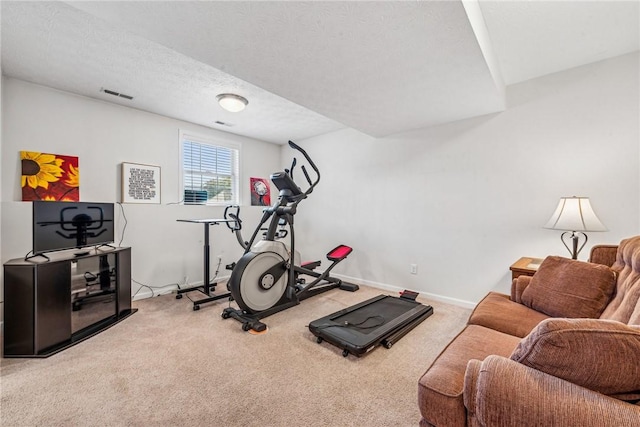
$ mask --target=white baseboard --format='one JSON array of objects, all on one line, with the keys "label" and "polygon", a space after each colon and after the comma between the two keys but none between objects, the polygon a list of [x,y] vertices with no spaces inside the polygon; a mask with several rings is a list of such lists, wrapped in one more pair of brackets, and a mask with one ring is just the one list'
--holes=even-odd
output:
[{"label": "white baseboard", "polygon": [[421,292],[411,289],[396,286],[378,282],[361,279],[338,274],[334,274],[331,276],[339,278],[347,282],[361,284],[386,291],[397,292],[399,293],[405,290],[416,292],[429,299],[471,309],[475,308],[477,303],[469,301],[453,298],[425,292]]},{"label": "white baseboard", "polygon": [[[417,292],[424,297],[432,300],[472,309],[478,304],[470,301],[453,298],[431,293],[421,292],[415,290],[378,282],[337,274],[332,275],[347,282],[361,284],[389,292],[395,292],[399,293],[404,290],[408,290]],[[169,285],[160,289],[153,289],[153,294],[149,288],[143,288],[132,297],[133,301],[137,300],[149,298],[156,296],[174,293],[180,288],[186,288],[202,286],[203,280],[182,285]],[[223,276],[216,279],[219,282],[226,282],[230,276]]]}]

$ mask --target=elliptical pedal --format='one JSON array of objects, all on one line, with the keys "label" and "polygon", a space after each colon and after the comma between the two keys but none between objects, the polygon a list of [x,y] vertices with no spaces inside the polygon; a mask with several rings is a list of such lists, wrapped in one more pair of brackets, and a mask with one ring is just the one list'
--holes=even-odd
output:
[{"label": "elliptical pedal", "polygon": [[351,247],[342,244],[336,247],[330,251],[327,255],[328,260],[333,262],[337,262],[341,261],[347,257],[353,250]]}]

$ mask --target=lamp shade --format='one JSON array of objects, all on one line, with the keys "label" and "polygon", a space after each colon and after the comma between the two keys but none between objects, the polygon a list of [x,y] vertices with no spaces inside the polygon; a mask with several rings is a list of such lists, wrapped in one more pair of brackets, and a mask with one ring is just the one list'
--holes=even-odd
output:
[{"label": "lamp shade", "polygon": [[607,231],[607,229],[598,218],[592,208],[588,197],[562,197],[554,213],[544,227],[550,229],[572,231]]}]

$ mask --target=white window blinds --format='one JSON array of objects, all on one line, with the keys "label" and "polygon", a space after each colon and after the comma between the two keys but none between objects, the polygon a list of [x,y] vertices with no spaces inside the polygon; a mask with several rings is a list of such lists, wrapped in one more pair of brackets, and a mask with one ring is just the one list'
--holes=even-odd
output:
[{"label": "white window blinds", "polygon": [[185,134],[182,139],[182,154],[183,186],[184,192],[183,199],[185,204],[238,204],[238,189],[239,149],[234,147],[219,145],[196,140]]}]

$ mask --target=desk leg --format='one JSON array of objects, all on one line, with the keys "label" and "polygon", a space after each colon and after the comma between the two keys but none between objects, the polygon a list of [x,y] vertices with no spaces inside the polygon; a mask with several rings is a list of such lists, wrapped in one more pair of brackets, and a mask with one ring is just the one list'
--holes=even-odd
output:
[{"label": "desk leg", "polygon": [[[210,296],[210,289],[211,285],[210,280],[210,256],[209,233],[209,224],[205,222],[204,227],[204,266],[203,279],[204,293],[208,296]],[[214,287],[215,290],[215,284]]]},{"label": "desk leg", "polygon": [[204,227],[204,257],[203,262],[204,266],[203,273],[203,285],[192,288],[178,290],[176,297],[176,299],[182,298],[182,294],[193,290],[197,290],[205,294],[205,298],[193,301],[193,310],[196,311],[200,309],[200,304],[206,303],[220,299],[228,298],[232,295],[230,293],[226,293],[219,295],[211,295],[211,290],[215,290],[216,283],[211,283],[210,274],[210,257],[209,228],[211,224],[205,222]]}]

